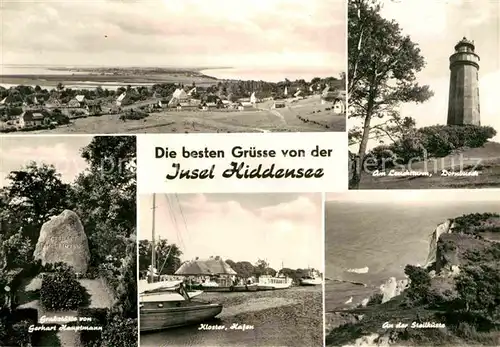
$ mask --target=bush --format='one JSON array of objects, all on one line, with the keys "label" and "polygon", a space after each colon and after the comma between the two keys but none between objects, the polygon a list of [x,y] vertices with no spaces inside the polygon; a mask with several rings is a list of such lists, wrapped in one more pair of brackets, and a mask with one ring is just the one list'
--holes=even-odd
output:
[{"label": "bush", "polygon": [[7,266],[10,268],[25,268],[31,265],[33,261],[33,248],[31,245],[30,239],[26,237],[23,237],[21,232],[17,232],[19,233],[13,234],[8,240],[4,241],[4,245],[6,252],[7,260]]},{"label": "bush", "polygon": [[137,319],[124,318],[120,316],[115,316],[105,328],[102,334],[102,339],[101,346],[126,347],[137,345],[138,333],[137,327],[138,323]]},{"label": "bush", "polygon": [[25,320],[27,321],[31,321],[34,323],[38,322],[38,310],[34,308],[23,308],[21,309],[16,309],[12,311],[11,318],[12,321],[21,321]]},{"label": "bush", "polygon": [[[398,160],[398,164],[406,164],[412,159],[419,158],[423,160],[425,155],[428,158],[439,158],[448,155],[454,151],[461,148],[477,148],[482,146],[490,139],[496,135],[496,131],[492,127],[486,126],[464,125],[458,126],[436,125],[417,129],[415,134],[403,138],[389,145],[383,145],[376,147],[367,153],[367,157],[373,157],[376,161],[378,166],[382,166],[383,160],[388,158],[388,153],[391,151]],[[395,163],[389,160],[384,167],[389,168],[393,167]]]},{"label": "bush", "polygon": [[367,306],[371,306],[380,304],[382,303],[383,295],[384,294],[378,293],[374,293],[369,299]]},{"label": "bush", "polygon": [[50,272],[52,273],[55,272],[63,272],[67,271],[69,272],[73,272],[73,268],[71,266],[66,263],[62,262],[59,262],[55,263],[48,263],[42,266],[41,272]]},{"label": "bush", "polygon": [[473,213],[471,214],[465,214],[461,216],[454,219],[454,232],[464,233],[469,234],[475,234],[482,231],[496,232],[500,232],[500,227],[496,227],[487,225],[484,225],[484,223],[491,219],[496,219],[500,218],[500,214],[494,213]]},{"label": "bush", "polygon": [[118,278],[120,274],[119,269],[115,268],[112,264],[106,263],[99,265],[98,269],[99,273],[99,275],[105,282],[110,290],[112,290],[115,296],[117,295],[116,291],[118,287],[120,284],[120,282]]},{"label": "bush", "polygon": [[424,303],[427,303],[429,296],[429,292],[431,284],[431,278],[427,270],[423,268],[410,265],[407,265],[404,270],[405,274],[408,276],[410,285],[408,289],[405,292],[406,296],[409,300],[408,304],[412,305]]},{"label": "bush", "polygon": [[[109,309],[84,308],[78,309],[78,316],[92,318],[92,322],[85,322],[85,325],[90,326],[100,326],[104,328],[107,324],[107,318],[109,314]],[[80,340],[85,347],[95,347],[101,346],[102,331],[94,330],[84,330],[80,332]]]},{"label": "bush", "polygon": [[29,332],[29,326],[33,324],[32,322],[25,320],[19,322],[12,325],[11,330],[11,334],[10,339],[11,343],[17,346],[29,346],[31,343],[31,336]]},{"label": "bush", "polygon": [[55,272],[44,275],[40,291],[42,305],[47,309],[56,310],[74,310],[80,307],[87,305],[89,301],[89,296],[85,288],[78,282],[74,273],[66,268],[58,268]]},{"label": "bush", "polygon": [[494,322],[500,320],[500,272],[497,264],[485,264],[464,266],[461,271],[456,280],[456,286],[459,296],[459,300],[466,312],[475,312]]},{"label": "bush", "polygon": [[120,120],[140,120],[148,117],[149,115],[148,113],[140,111],[132,110],[132,109],[119,116]]},{"label": "bush", "polygon": [[90,279],[94,279],[99,278],[99,269],[96,267],[89,267],[87,271],[83,276],[85,278]]}]

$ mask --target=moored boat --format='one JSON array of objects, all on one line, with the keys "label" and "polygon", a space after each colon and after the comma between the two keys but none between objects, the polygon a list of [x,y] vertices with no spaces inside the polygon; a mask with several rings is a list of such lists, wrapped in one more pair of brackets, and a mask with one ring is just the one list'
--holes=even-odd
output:
[{"label": "moored boat", "polygon": [[140,296],[139,301],[140,332],[148,332],[184,326],[198,323],[212,319],[222,312],[223,306],[219,304],[203,302],[203,301],[192,300],[193,297],[200,295],[203,291],[194,291],[188,292],[182,280],[172,281],[159,281],[155,282],[155,261],[156,257],[155,238],[155,194],[153,194],[152,244],[151,275],[150,282],[144,281],[139,282],[139,292]]},{"label": "moored boat", "polygon": [[312,269],[310,269],[308,275],[300,279],[300,285],[303,286],[313,286],[320,285],[324,282],[321,276],[316,270]]},{"label": "moored boat", "polygon": [[181,282],[175,291],[168,291],[145,294],[140,295],[140,332],[156,331],[189,325],[199,323],[213,318],[222,312],[223,305],[192,300]]},{"label": "moored boat", "polygon": [[292,279],[287,277],[281,276],[274,277],[267,275],[263,275],[259,277],[257,285],[257,290],[268,290],[285,289],[291,287],[292,283]]},{"label": "moored boat", "polygon": [[312,286],[321,285],[323,282],[321,278],[317,277],[310,276],[306,276],[306,277],[300,279],[300,285],[303,286]]}]

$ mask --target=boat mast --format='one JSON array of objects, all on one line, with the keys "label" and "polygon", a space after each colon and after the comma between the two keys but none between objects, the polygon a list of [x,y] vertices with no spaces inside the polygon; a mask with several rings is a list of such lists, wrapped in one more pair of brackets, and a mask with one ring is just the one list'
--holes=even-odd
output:
[{"label": "boat mast", "polygon": [[156,263],[155,248],[155,214],[156,202],[155,204],[156,198],[155,193],[153,193],[152,212],[152,247],[151,268],[151,283],[155,282],[154,281],[154,271]]}]

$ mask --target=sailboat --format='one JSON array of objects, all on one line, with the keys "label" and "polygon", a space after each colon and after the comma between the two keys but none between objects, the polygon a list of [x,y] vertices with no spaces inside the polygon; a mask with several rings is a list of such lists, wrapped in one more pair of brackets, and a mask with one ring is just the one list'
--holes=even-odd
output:
[{"label": "sailboat", "polygon": [[[192,300],[193,297],[202,294],[201,290],[194,293],[196,294],[188,293],[184,285],[183,281],[170,281],[154,282],[154,273],[152,270],[151,275],[151,283],[148,283],[139,288],[140,300],[140,332],[149,332],[184,326],[199,323],[213,318],[222,312],[222,305]],[[153,194],[152,245],[152,264],[151,266],[154,270],[155,262],[155,194]]]}]

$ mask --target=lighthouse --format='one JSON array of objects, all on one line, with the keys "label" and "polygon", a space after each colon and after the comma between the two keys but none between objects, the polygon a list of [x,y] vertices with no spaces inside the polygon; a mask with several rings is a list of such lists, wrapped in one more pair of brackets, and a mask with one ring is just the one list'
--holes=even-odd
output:
[{"label": "lighthouse", "polygon": [[475,52],[475,48],[474,41],[468,40],[465,37],[454,46],[455,51],[449,58],[450,77],[449,100],[447,122],[448,125],[480,125],[480,111],[479,88],[479,57]]}]

